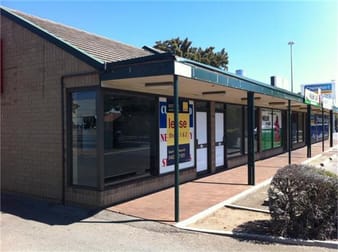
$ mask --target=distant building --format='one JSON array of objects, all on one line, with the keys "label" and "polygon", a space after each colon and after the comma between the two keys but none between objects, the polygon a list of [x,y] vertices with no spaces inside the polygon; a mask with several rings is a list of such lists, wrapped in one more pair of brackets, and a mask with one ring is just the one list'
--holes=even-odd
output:
[{"label": "distant building", "polygon": [[271,86],[277,87],[280,88],[287,90],[290,90],[290,86],[289,81],[285,78],[278,76],[271,76],[270,79]]}]

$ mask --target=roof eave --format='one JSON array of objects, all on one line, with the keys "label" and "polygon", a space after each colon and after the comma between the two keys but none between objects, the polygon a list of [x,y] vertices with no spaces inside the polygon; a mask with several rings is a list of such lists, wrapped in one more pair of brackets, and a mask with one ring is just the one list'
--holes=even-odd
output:
[{"label": "roof eave", "polygon": [[14,22],[20,25],[29,30],[35,34],[52,43],[74,56],[80,60],[88,64],[94,68],[98,70],[103,70],[105,63],[97,59],[76,47],[65,41],[57,37],[46,30],[18,15],[3,7],[1,7],[0,10],[1,15],[5,16]]}]

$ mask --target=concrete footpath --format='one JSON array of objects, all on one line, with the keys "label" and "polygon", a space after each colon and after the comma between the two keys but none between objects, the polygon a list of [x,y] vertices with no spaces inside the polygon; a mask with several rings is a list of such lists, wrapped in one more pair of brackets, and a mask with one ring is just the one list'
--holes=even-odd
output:
[{"label": "concrete footpath", "polygon": [[[212,175],[191,181],[180,185],[180,222],[195,215],[252,187],[247,184],[247,165],[241,166]],[[162,222],[175,224],[174,219],[174,187],[145,196],[107,208],[108,210],[149,220],[153,220]],[[280,155],[263,160],[255,162],[256,180],[256,185],[272,177],[278,169],[288,164],[288,152]],[[292,151],[292,163],[301,163],[307,160],[307,149],[305,147]],[[322,141],[312,145],[312,158],[322,153]],[[325,141],[324,150],[330,150],[329,141]],[[338,144],[337,132],[334,139],[334,147]]]},{"label": "concrete footpath", "polygon": [[[11,195],[2,195],[1,201],[0,244],[0,251],[202,251],[249,251],[310,252],[327,251],[331,249],[312,246],[290,245],[281,244],[270,241],[261,242],[257,241],[251,242],[245,237],[230,237],[183,230],[167,224],[151,220],[163,220],[174,225],[173,218],[174,214],[173,207],[174,196],[173,189],[169,189],[106,209],[95,211],[83,208],[66,206],[36,199]],[[184,184],[181,188],[181,219],[187,218],[207,208],[251,187],[246,185],[246,166],[243,166]],[[256,162],[256,168],[257,172],[256,181],[258,183],[273,175],[277,169],[287,163],[287,153],[270,159]],[[301,149],[293,152],[293,162],[298,163],[306,159],[306,150]],[[312,152],[313,156],[321,152],[321,143],[313,146]],[[111,210],[119,210],[125,214],[119,214]],[[326,141],[326,150],[330,149]],[[132,217],[127,215],[134,215],[139,217]]]}]

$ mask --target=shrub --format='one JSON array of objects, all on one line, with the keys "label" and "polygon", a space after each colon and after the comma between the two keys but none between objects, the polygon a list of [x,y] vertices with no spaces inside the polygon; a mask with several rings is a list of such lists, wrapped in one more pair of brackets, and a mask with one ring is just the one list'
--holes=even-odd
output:
[{"label": "shrub", "polygon": [[338,216],[337,212],[338,196],[338,179],[336,175],[326,176],[327,173],[311,166],[299,165],[289,165],[277,171],[272,180],[268,191],[269,199],[269,205],[272,221],[272,230],[275,235],[294,238],[309,239],[317,239],[321,240],[328,239],[337,239],[337,228]]}]

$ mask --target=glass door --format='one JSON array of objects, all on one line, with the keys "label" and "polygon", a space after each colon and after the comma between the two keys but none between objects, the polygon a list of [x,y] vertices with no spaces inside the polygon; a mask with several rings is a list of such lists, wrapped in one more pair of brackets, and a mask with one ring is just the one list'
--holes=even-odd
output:
[{"label": "glass door", "polygon": [[215,115],[215,161],[216,167],[219,167],[224,166],[224,113],[222,112],[216,112]]},{"label": "glass door", "polygon": [[207,127],[207,112],[196,112],[196,142],[197,140],[196,152],[197,158],[196,156],[197,162],[197,172],[200,172],[207,171],[208,167],[208,148]]}]

